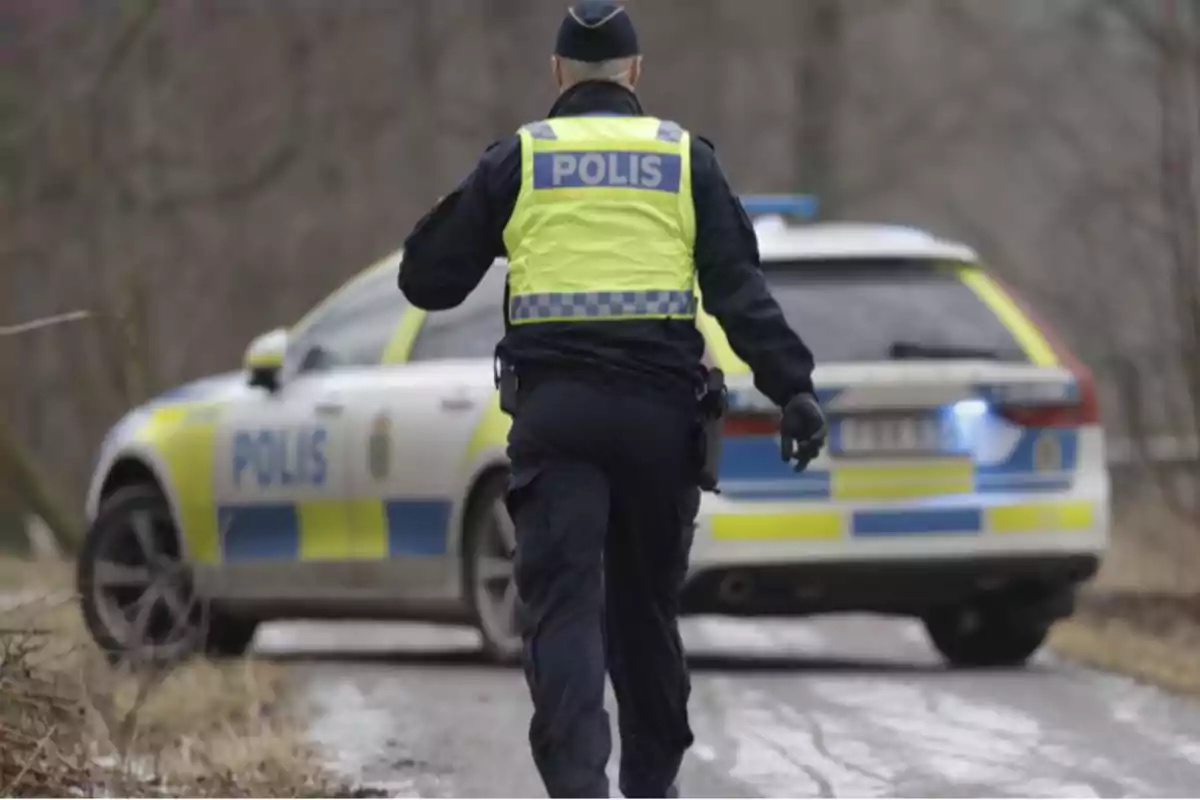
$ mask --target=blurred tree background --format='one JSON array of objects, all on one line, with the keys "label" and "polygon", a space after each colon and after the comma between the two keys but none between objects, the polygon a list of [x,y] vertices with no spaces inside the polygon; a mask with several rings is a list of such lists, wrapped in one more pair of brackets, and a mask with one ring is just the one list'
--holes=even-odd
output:
[{"label": "blurred tree background", "polygon": [[[554,99],[548,53],[567,0],[0,0],[0,327],[76,309],[92,313],[84,320],[0,337],[0,484],[15,488],[7,504],[31,505],[70,528],[102,433],[126,408],[186,379],[233,368],[252,335],[290,321],[360,268],[397,246],[424,209],[464,176],[489,142],[544,114]],[[915,224],[975,244],[999,273],[1036,303],[1102,380],[1106,413],[1112,426],[1194,431],[1200,384],[1200,250],[1196,233],[1200,2],[1180,0],[630,0],[646,56],[642,96],[647,108],[711,139],[739,192],[817,192],[830,218]]]}]

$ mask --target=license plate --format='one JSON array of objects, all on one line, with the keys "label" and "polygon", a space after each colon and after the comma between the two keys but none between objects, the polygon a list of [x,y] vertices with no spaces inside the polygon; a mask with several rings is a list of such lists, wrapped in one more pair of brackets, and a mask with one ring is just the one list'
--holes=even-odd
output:
[{"label": "license plate", "polygon": [[954,429],[942,417],[930,415],[872,415],[845,417],[835,423],[830,449],[835,455],[884,457],[893,456],[945,455],[958,451]]}]

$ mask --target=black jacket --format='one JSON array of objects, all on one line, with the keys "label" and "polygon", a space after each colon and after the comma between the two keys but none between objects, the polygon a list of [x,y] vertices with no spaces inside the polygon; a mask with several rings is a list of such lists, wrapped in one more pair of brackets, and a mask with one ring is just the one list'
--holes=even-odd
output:
[{"label": "black jacket", "polygon": [[[756,237],[751,222],[729,186],[709,142],[692,135],[691,161],[696,230],[694,257],[704,309],[719,321],[734,351],[752,368],[757,388],[781,407],[798,392],[811,391],[812,355],[806,346],[787,324],[761,273]],[[458,306],[476,286],[495,259],[506,255],[502,234],[513,210],[520,187],[521,157],[519,138],[515,134],[490,146],[473,172],[418,223],[406,241],[397,284],[411,303],[429,311]],[[633,320],[629,321],[562,322],[509,326],[499,352],[516,366],[518,374],[565,372],[598,380],[692,392],[696,383],[705,342],[692,322],[684,320]],[[614,83],[586,82],[566,91],[553,106],[550,117],[602,112],[643,116],[636,94]]]}]

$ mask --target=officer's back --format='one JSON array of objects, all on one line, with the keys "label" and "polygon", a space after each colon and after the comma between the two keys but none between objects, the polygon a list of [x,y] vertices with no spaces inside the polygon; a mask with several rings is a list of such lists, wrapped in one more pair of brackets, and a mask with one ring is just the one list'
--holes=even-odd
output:
[{"label": "officer's back", "polygon": [[511,466],[508,505],[517,529],[516,580],[523,607],[526,675],[535,709],[529,732],[534,759],[552,796],[608,796],[605,767],[612,747],[603,694],[606,668],[619,704],[622,743],[621,788],[628,797],[671,794],[682,757],[692,741],[687,714],[689,682],[677,625],[678,605],[700,499],[698,484],[703,340],[695,327],[698,282],[705,308],[720,322],[734,351],[753,369],[758,387],[785,410],[782,428],[799,468],[816,454],[824,425],[813,397],[811,354],[787,324],[762,279],[753,229],[719,168],[711,145],[675,123],[646,115],[634,91],[642,70],[637,39],[629,14],[615,4],[590,0],[572,7],[560,28],[553,64],[561,94],[548,115],[489,148],[472,174],[417,225],[406,244],[398,285],[415,306],[436,310],[462,303],[497,257],[507,256],[506,334],[497,352],[519,389],[506,405],[513,417],[508,453]]},{"label": "officer's back", "polygon": [[[564,210],[555,222],[557,250],[566,262],[581,258],[572,251],[602,256],[632,272],[662,267],[641,234],[658,222],[694,230],[691,258],[704,295],[705,308],[722,322],[733,346],[753,368],[767,395],[780,404],[810,387],[811,356],[787,327],[759,274],[756,238],[750,223],[720,169],[711,143],[684,131],[681,143],[657,139],[658,130],[644,127],[650,139],[637,144],[628,127],[612,130],[611,119],[630,120],[646,114],[627,81],[639,78],[640,65],[623,75],[622,57],[633,55],[637,45],[579,36],[576,54],[584,59],[622,53],[599,61],[583,61],[585,78],[564,89],[545,121],[560,128],[561,142],[537,137],[546,125],[525,126],[542,166],[534,177],[544,177],[554,194],[575,199],[577,211]],[[536,326],[512,314],[512,299],[506,296],[506,334],[500,351],[517,367],[532,370],[570,370],[597,382],[663,389],[691,396],[705,344],[689,314],[613,314],[606,303],[528,305],[518,313],[538,314]],[[535,216],[513,226],[514,214],[520,215],[523,134],[502,139],[488,148],[477,169],[420,221],[405,245],[405,266],[398,282],[411,303],[430,310],[459,305],[497,257],[508,255],[513,235],[542,218]],[[554,157],[555,149],[572,147],[593,132],[610,134],[624,148],[638,146],[651,155],[666,149],[663,171],[639,169],[649,155],[606,155],[617,160]],[[690,218],[663,210],[674,197],[691,203]],[[596,285],[578,277],[584,294]],[[605,209],[624,202],[628,205],[607,215]],[[671,125],[661,133],[668,138],[677,128]],[[624,180],[636,180],[631,189],[621,186]],[[615,19],[593,33],[619,22]]]}]

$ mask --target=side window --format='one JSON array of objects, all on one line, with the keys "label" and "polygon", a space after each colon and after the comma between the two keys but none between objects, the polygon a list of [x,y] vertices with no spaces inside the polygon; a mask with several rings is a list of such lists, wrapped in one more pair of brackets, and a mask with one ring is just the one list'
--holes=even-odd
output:
[{"label": "side window", "polygon": [[456,308],[428,313],[410,352],[410,361],[425,361],[443,359],[457,359],[492,358],[497,343],[504,337],[504,291],[507,272],[503,264],[492,267],[466,301]]},{"label": "side window", "polygon": [[297,332],[296,340],[289,346],[289,357],[296,359],[296,369],[300,372],[378,365],[408,303],[395,285],[395,268],[384,267],[366,275],[322,311],[301,331]]}]

